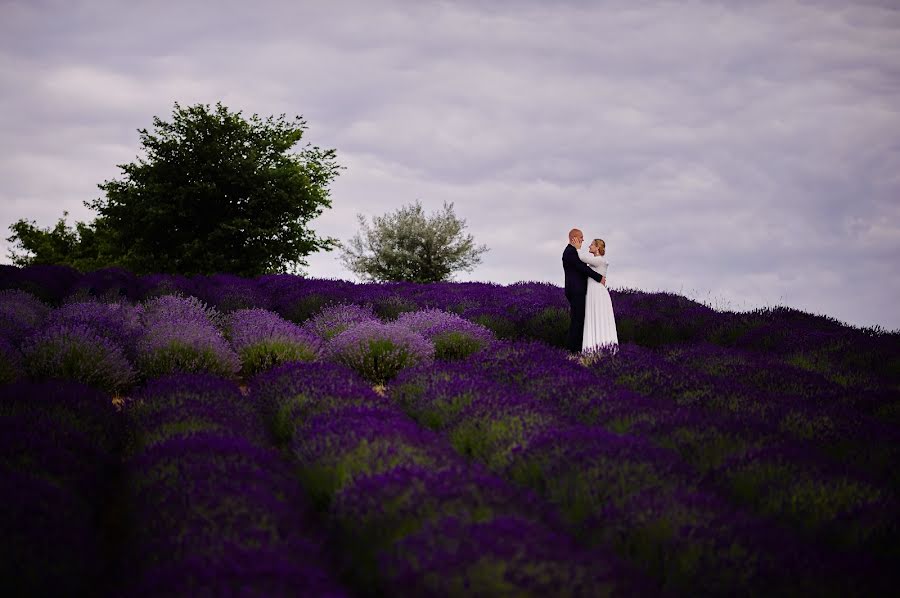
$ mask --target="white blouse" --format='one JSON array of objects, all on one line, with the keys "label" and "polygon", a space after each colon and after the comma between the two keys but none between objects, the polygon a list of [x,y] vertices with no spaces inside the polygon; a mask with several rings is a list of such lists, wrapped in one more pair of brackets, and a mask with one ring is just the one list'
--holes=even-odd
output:
[{"label": "white blouse", "polygon": [[609,265],[604,256],[596,256],[585,250],[578,252],[579,258],[597,272],[603,276],[607,276],[608,267]]}]

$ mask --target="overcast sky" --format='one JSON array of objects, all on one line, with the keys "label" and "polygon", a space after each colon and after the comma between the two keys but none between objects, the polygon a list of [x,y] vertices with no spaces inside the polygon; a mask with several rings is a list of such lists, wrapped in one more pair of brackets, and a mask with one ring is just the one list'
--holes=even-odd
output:
[{"label": "overcast sky", "polygon": [[[23,216],[49,227],[67,210],[71,221],[94,218],[81,202],[99,197],[98,183],[121,176],[116,164],[133,161],[140,153],[138,128],[151,127],[154,114],[170,121],[174,104],[222,103],[245,114],[303,116],[310,126],[305,140],[335,150],[344,169],[332,187],[333,207],[313,223],[317,232],[347,241],[357,230],[356,214],[379,215],[419,199],[430,213],[451,201],[477,240],[490,248],[479,267],[457,279],[508,283],[524,279],[562,283],[561,253],[571,226],[607,241],[611,286],[678,292],[721,308],[740,309],[783,304],[860,325],[900,326],[900,2],[554,2],[398,1],[320,2],[9,1],[0,0],[0,232]],[[310,256],[310,276],[354,279],[333,253]],[[0,245],[4,263],[9,244]]]}]

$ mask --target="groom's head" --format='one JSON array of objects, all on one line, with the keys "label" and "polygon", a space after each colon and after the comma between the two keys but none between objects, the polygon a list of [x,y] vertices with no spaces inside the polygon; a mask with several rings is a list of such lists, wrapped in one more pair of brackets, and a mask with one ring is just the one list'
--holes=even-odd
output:
[{"label": "groom's head", "polygon": [[574,228],[569,231],[569,243],[575,247],[576,249],[580,249],[584,239],[583,233],[580,229]]}]

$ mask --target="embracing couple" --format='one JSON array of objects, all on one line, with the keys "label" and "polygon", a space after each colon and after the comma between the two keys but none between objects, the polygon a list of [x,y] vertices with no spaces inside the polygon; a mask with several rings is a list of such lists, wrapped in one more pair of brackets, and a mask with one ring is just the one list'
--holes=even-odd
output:
[{"label": "embracing couple", "polygon": [[582,231],[576,228],[569,231],[569,243],[564,250],[562,258],[565,275],[565,294],[570,306],[571,319],[567,340],[567,349],[573,353],[593,350],[605,346],[618,344],[612,301],[606,286],[606,278],[608,263],[605,257],[606,245],[602,239],[594,239],[586,251],[580,251],[584,240]]}]

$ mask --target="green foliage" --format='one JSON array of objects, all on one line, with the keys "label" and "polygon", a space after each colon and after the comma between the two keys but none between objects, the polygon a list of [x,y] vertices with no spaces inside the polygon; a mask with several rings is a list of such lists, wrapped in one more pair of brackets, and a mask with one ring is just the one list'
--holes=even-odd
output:
[{"label": "green foliage", "polygon": [[443,212],[426,216],[419,200],[410,205],[401,207],[396,212],[373,218],[371,227],[363,216],[358,216],[361,229],[345,248],[342,260],[346,267],[365,281],[408,281],[422,283],[450,280],[455,271],[470,271],[481,262],[480,255],[487,251],[487,246],[476,246],[472,235],[464,235],[465,221],[457,218],[453,210],[453,204],[444,203]]},{"label": "green foliage", "polygon": [[567,309],[556,307],[548,307],[540,311],[526,320],[523,326],[523,334],[528,337],[537,339],[558,347],[565,347],[570,321],[570,315]]},{"label": "green foliage", "polygon": [[181,108],[176,101],[171,124],[154,116],[154,134],[140,128],[141,142],[148,156],[135,163],[119,165],[125,177],[98,185],[107,195],[90,204],[106,221],[129,268],[137,272],[172,272],[190,274],[227,272],[244,277],[305,265],[303,256],[333,246],[333,240],[315,237],[306,224],[330,205],[327,186],[336,175],[335,151],[306,146],[299,154],[287,153],[302,137],[307,125],[300,116],[291,124],[283,116],[261,120],[255,113],[248,121],[217,102],[214,112],[204,105]]},{"label": "green foliage", "polygon": [[74,227],[70,227],[65,220],[69,213],[65,211],[54,227],[42,228],[38,227],[35,221],[20,219],[9,227],[13,234],[6,239],[15,247],[9,251],[9,256],[13,264],[21,267],[42,264],[67,265],[84,272],[96,270],[106,267],[120,265],[116,258],[114,249],[110,243],[109,232],[102,221],[91,223],[76,222]]},{"label": "green foliage", "polygon": [[214,110],[201,103],[184,109],[175,102],[172,123],[153,117],[154,132],[138,129],[145,156],[132,163],[118,165],[124,175],[121,180],[108,180],[98,186],[106,195],[84,204],[100,213],[92,224],[77,223],[73,230],[62,220],[52,229],[39,229],[33,221],[21,220],[11,226],[10,242],[17,243],[22,250],[10,253],[15,264],[67,264],[84,271],[119,265],[138,274],[164,272],[190,275],[223,272],[244,276],[301,269],[308,254],[335,247],[337,240],[315,236],[307,224],[331,205],[328,186],[341,168],[335,162],[336,151],[306,144],[299,153],[288,153],[301,139],[307,127],[301,116],[287,122],[284,114],[263,120],[255,114],[249,120],[217,103]]},{"label": "green foliage", "polygon": [[251,376],[288,361],[314,361],[318,355],[311,347],[298,343],[275,339],[269,339],[245,347],[240,352],[240,356],[242,365],[241,374],[246,377]]},{"label": "green foliage", "polygon": [[490,468],[499,471],[509,464],[514,449],[525,445],[529,436],[542,425],[541,417],[525,414],[488,417],[468,418],[456,425],[450,432],[450,441],[454,448],[464,456],[483,462]]},{"label": "green foliage", "polygon": [[493,332],[497,338],[506,340],[519,338],[520,331],[517,327],[516,323],[510,318],[492,314],[479,314],[468,319],[487,328]]},{"label": "green foliage", "polygon": [[437,359],[450,360],[454,360],[463,359],[484,348],[486,344],[483,340],[474,337],[464,332],[458,331],[449,331],[435,335],[431,340],[435,348],[435,356]]},{"label": "green foliage", "polygon": [[392,295],[386,298],[375,301],[373,307],[375,313],[382,319],[386,321],[395,320],[404,313],[417,311],[421,308],[413,301],[401,297]]},{"label": "green foliage", "polygon": [[24,351],[24,363],[29,377],[36,380],[60,379],[80,382],[112,393],[121,391],[130,387],[134,381],[135,374],[130,364],[125,358],[120,348],[110,343],[99,343],[96,338],[81,336],[78,330],[44,335],[30,343]]},{"label": "green foliage", "polygon": [[173,341],[162,347],[142,354],[138,357],[137,364],[139,370],[144,379],[151,379],[172,373],[209,373],[225,377],[232,378],[234,374],[229,365],[222,360],[213,348],[200,348],[178,341]]}]

